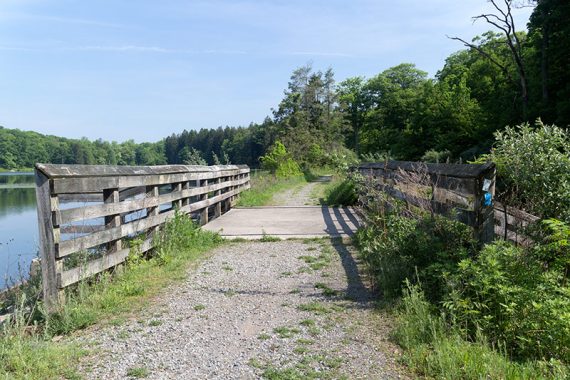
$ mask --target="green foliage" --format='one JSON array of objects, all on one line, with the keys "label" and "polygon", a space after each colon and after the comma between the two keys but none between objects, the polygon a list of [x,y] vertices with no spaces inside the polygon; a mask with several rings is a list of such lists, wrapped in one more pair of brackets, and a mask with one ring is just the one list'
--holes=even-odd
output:
[{"label": "green foliage", "polygon": [[516,127],[508,127],[503,131],[496,133],[496,143],[492,153],[487,157],[497,164],[498,176],[504,181],[503,188],[504,196],[510,205],[523,207],[530,212],[545,218],[559,218],[570,222],[570,134],[565,130],[555,126],[545,125],[539,119],[534,129],[527,123]]},{"label": "green foliage", "polygon": [[491,348],[483,335],[479,334],[471,341],[465,340],[460,332],[456,328],[448,326],[444,319],[425,298],[419,286],[412,286],[408,284],[405,289],[401,307],[397,317],[397,325],[394,335],[398,343],[406,350],[402,359],[417,373],[431,378],[444,379],[471,379],[475,380],[484,379],[566,379],[570,374],[568,367],[555,360],[543,361],[513,362],[501,351],[497,352]]},{"label": "green foliage", "polygon": [[476,257],[463,260],[450,280],[451,291],[445,304],[446,310],[458,326],[470,336],[474,336],[479,330],[491,339],[490,343],[496,347],[503,346],[509,355],[521,359],[531,359],[554,358],[570,363],[570,288],[560,284],[561,274],[556,268],[545,270],[544,263],[536,258],[533,252],[502,242],[487,245]]},{"label": "green foliage", "polygon": [[[188,165],[207,165],[206,161],[198,150],[194,148],[190,148],[186,145],[179,153],[179,162]],[[217,159],[217,156],[214,157]],[[218,162],[219,165],[219,159]]]},{"label": "green foliage", "polygon": [[444,163],[448,160],[449,160],[451,156],[451,152],[447,150],[441,151],[431,150],[427,150],[421,158],[421,161],[431,163]]},{"label": "green foliage", "polygon": [[[403,295],[403,309],[396,334],[398,341],[407,351],[407,360],[419,371],[431,376],[449,378],[476,378],[489,375],[493,378],[524,376],[528,378],[562,378],[567,374],[570,361],[570,288],[567,280],[570,268],[569,225],[558,220],[546,220],[535,234],[536,242],[532,247],[517,247],[503,241],[490,244],[478,250],[470,236],[471,232],[464,226],[444,218],[418,215],[414,218],[401,216],[407,211],[394,204],[389,212],[381,201],[377,207],[372,203],[365,217],[366,227],[358,231],[356,238],[357,246],[374,280],[389,300],[402,295],[402,287],[405,283]],[[486,358],[472,357],[467,355],[479,355]]]},{"label": "green foliage", "polygon": [[455,271],[457,264],[475,251],[475,245],[468,227],[462,224],[440,216],[422,216],[417,219],[408,218],[400,216],[395,212],[385,212],[381,214],[375,214],[367,218],[365,227],[359,230],[356,235],[356,243],[363,258],[367,264],[376,283],[382,284],[382,293],[389,298],[394,298],[400,296],[402,287],[406,280],[411,281],[419,280],[423,285],[429,300],[436,302],[442,299],[446,285],[446,277]]},{"label": "green foliage", "polygon": [[303,174],[300,167],[287,151],[286,147],[279,141],[276,141],[267,154],[260,158],[263,169],[267,170],[277,177],[284,178],[296,176]]},{"label": "green foliage", "polygon": [[355,205],[358,200],[358,196],[356,192],[356,187],[354,181],[350,179],[345,179],[341,181],[335,181],[329,186],[325,189],[323,203],[330,206],[348,206]]}]

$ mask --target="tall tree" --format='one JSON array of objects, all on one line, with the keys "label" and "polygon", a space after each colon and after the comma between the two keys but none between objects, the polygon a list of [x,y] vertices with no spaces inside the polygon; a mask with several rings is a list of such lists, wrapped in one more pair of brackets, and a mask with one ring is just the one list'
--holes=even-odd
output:
[{"label": "tall tree", "polygon": [[[474,21],[484,20],[489,24],[493,26],[503,34],[505,43],[509,49],[517,71],[520,88],[523,119],[527,119],[529,99],[527,71],[524,60],[523,49],[523,39],[526,34],[517,32],[512,12],[513,8],[514,0],[503,0],[500,6],[498,0],[488,0],[495,10],[495,13],[486,13],[473,17]],[[458,37],[451,37],[451,39],[460,41],[466,46],[475,50],[500,68],[507,77],[511,78],[509,71],[508,66],[493,58],[492,54],[481,46],[473,43],[470,43],[463,39]]]}]

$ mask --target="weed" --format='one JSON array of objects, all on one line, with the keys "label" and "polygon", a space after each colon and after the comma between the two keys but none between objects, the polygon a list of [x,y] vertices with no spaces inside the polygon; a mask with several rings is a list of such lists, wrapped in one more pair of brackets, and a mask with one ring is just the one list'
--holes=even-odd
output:
[{"label": "weed", "polygon": [[311,336],[315,337],[321,334],[320,329],[315,326],[312,326],[308,328],[308,332]]},{"label": "weed", "polygon": [[315,326],[316,322],[312,319],[303,319],[299,324],[303,326],[309,327],[311,326]]},{"label": "weed", "polygon": [[265,230],[262,230],[262,237],[258,240],[261,242],[277,242],[282,240],[278,237],[272,236],[266,233]]},{"label": "weed", "polygon": [[339,292],[331,288],[327,285],[324,283],[320,282],[315,284],[315,288],[323,291],[323,295],[324,295],[328,297],[333,297],[338,296]]},{"label": "weed", "polygon": [[223,265],[222,268],[225,271],[232,271],[234,270],[231,266],[227,265]]},{"label": "weed", "polygon": [[261,333],[258,337],[259,340],[266,340],[270,339],[271,336],[269,334],[265,333]]},{"label": "weed", "polygon": [[297,341],[298,344],[305,345],[313,345],[315,343],[314,340],[309,339],[305,338],[299,338]]},{"label": "weed", "polygon": [[126,375],[129,377],[140,378],[144,378],[149,376],[150,375],[150,371],[145,367],[133,367],[128,369]]},{"label": "weed", "polygon": [[331,313],[333,311],[332,308],[328,307],[325,305],[319,302],[309,302],[311,303],[302,304],[298,306],[298,310],[312,312],[317,315],[322,315]]},{"label": "weed", "polygon": [[273,330],[274,333],[278,334],[279,339],[280,338],[290,338],[296,334],[298,334],[301,332],[298,328],[292,327],[294,328],[285,327],[287,326],[281,326],[283,327],[278,327],[274,329]]},{"label": "weed", "polygon": [[198,304],[193,307],[193,309],[196,311],[200,311],[205,309],[206,308],[205,305],[201,304]]},{"label": "weed", "polygon": [[299,354],[305,354],[309,352],[310,351],[307,347],[303,346],[297,346],[293,351],[294,353]]},{"label": "weed", "polygon": [[291,289],[290,294],[298,294],[302,291],[298,288],[296,288],[292,290]]}]

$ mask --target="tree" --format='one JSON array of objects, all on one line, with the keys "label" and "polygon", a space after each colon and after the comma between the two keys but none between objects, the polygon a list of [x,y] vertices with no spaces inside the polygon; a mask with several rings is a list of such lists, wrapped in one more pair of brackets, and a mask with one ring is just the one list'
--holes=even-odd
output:
[{"label": "tree", "polygon": [[[517,70],[520,87],[522,107],[523,119],[527,119],[527,113],[529,101],[528,94],[528,85],[527,70],[524,62],[522,38],[526,36],[517,32],[512,14],[513,6],[513,0],[503,0],[504,6],[499,6],[497,0],[488,0],[496,11],[496,13],[491,13],[483,14],[473,17],[474,21],[484,20],[489,24],[501,31],[504,36],[504,41],[510,50],[511,56]],[[459,37],[451,37],[451,39],[462,42],[465,46],[475,50],[500,68],[506,76],[512,80],[508,67],[503,63],[493,58],[493,56],[479,45],[470,43]]]},{"label": "tree", "polygon": [[534,84],[541,100],[537,105],[533,117],[539,117],[548,122],[555,122],[562,126],[570,125],[570,72],[568,68],[570,60],[570,24],[567,19],[570,14],[570,3],[566,0],[540,0],[536,2],[536,7],[531,15],[528,26],[530,45],[534,49],[530,51],[529,58],[535,63],[534,68],[535,79]]},{"label": "tree", "polygon": [[339,84],[338,91],[340,110],[345,120],[351,126],[352,137],[349,145],[355,152],[358,155],[360,151],[360,132],[364,124],[369,105],[366,89],[366,83],[364,77],[354,77],[347,79]]}]

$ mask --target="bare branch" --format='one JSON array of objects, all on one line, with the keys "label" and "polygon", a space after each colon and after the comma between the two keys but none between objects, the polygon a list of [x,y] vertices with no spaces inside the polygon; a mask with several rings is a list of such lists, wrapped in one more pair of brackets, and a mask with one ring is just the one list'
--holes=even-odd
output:
[{"label": "bare branch", "polygon": [[501,70],[507,77],[511,82],[516,83],[512,78],[506,66],[502,64],[494,58],[488,53],[486,52],[480,47],[474,44],[468,42],[458,37],[451,37],[447,36],[447,38],[458,41],[462,42],[465,46],[475,50],[480,54],[486,58],[495,65],[501,69]]}]

